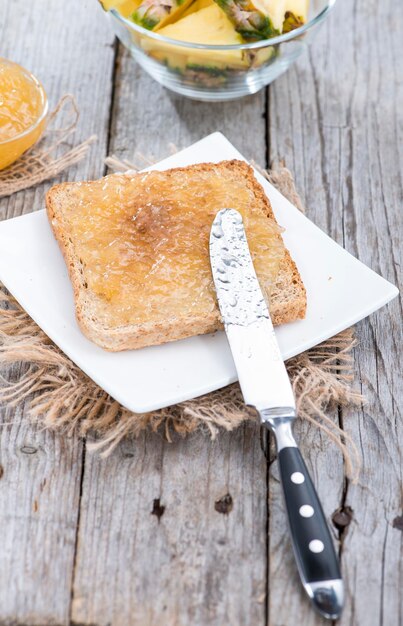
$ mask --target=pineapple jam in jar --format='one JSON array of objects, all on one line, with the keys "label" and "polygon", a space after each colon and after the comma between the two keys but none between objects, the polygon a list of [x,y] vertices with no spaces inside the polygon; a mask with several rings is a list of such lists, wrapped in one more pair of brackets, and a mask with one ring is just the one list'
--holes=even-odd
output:
[{"label": "pineapple jam in jar", "polygon": [[39,139],[45,128],[48,109],[48,104],[46,94],[42,86],[37,79],[20,65],[0,57],[0,171],[13,163]]}]

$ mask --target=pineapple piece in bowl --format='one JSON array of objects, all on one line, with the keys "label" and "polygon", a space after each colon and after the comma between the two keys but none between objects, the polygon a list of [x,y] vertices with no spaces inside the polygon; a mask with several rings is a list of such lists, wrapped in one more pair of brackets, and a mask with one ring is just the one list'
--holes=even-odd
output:
[{"label": "pineapple piece in bowl", "polygon": [[306,23],[308,19],[309,5],[309,0],[286,0],[285,5],[285,13],[291,13],[302,22]]},{"label": "pineapple piece in bowl", "polygon": [[284,19],[285,11],[285,0],[216,0],[217,3],[226,14],[238,32],[243,36],[245,40],[258,39],[268,39],[280,35]]},{"label": "pineapple piece in bowl", "polygon": [[240,33],[245,40],[268,39],[290,31],[301,26],[307,21],[309,0],[215,0],[223,10],[234,25],[236,31]]},{"label": "pineapple piece in bowl", "polygon": [[[274,50],[271,46],[263,51],[246,51],[239,48],[239,44],[243,43],[242,36],[236,32],[234,26],[213,0],[197,0],[200,6],[205,7],[189,13],[174,23],[166,26],[158,32],[167,39],[219,47],[211,49],[201,47],[186,48],[174,44],[146,39],[142,41],[142,47],[154,58],[162,62],[172,70],[181,74],[185,79],[207,87],[222,85],[237,72],[244,72],[248,69],[264,62],[274,54]],[[237,49],[224,49],[223,46],[235,46]]]},{"label": "pineapple piece in bowl", "polygon": [[105,11],[110,11],[108,10],[114,9],[118,11],[124,18],[130,17],[137,8],[139,4],[140,0],[100,0],[100,2]]},{"label": "pineapple piece in bowl", "polygon": [[173,21],[179,19],[192,2],[192,0],[141,0],[139,5],[130,18],[137,24],[149,30],[159,30]]},{"label": "pineapple piece in bowl", "polygon": [[302,26],[307,20],[308,16],[309,0],[286,0],[286,11],[284,17],[282,32],[285,33],[291,32],[293,30]]},{"label": "pineapple piece in bowl", "polygon": [[193,1],[189,6],[184,12],[182,16],[183,17],[185,17],[194,13],[204,8],[206,8],[215,4],[215,0],[193,0]]},{"label": "pineapple piece in bowl", "polygon": [[[213,1],[211,5],[194,12],[160,29],[159,34],[170,39],[193,43],[212,45],[234,45],[243,43],[241,35],[236,32],[232,24],[226,16]],[[155,58],[160,60],[173,69],[184,71],[190,67],[193,71],[197,67],[205,69],[244,69],[248,67],[247,55],[241,50],[214,50],[182,47],[162,41],[156,41],[148,39],[144,39],[141,47]]]},{"label": "pineapple piece in bowl", "polygon": [[149,30],[157,30],[173,20],[178,19],[191,4],[195,0],[99,0],[105,11],[116,10],[120,15]]}]

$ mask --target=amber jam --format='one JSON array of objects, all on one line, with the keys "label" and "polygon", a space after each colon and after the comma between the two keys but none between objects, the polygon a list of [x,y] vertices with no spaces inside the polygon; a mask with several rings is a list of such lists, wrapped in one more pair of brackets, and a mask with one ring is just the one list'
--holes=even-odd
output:
[{"label": "amber jam", "polygon": [[46,95],[40,83],[28,72],[16,63],[0,58],[0,169],[7,167],[18,158],[38,140],[44,130],[47,111],[47,102]]},{"label": "amber jam", "polygon": [[209,234],[215,214],[222,208],[235,208],[242,213],[252,255],[261,284],[268,294],[275,280],[284,251],[278,225],[259,211],[252,189],[248,188],[237,172],[226,170],[221,174],[218,170],[213,173],[206,171],[192,172],[188,177],[185,171],[170,174],[155,171],[131,177],[124,175],[112,175],[94,183],[72,184],[69,193],[69,206],[64,211],[63,226],[74,245],[75,253],[82,261],[86,283],[100,298],[100,320],[105,302],[109,303],[108,318],[112,312],[117,326],[133,323],[160,321],[162,315],[167,320],[185,316],[206,316],[217,307],[209,260]]}]

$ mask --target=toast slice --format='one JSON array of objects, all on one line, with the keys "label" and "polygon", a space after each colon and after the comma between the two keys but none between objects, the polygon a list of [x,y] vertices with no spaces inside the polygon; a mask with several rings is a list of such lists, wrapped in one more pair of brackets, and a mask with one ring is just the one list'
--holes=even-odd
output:
[{"label": "toast slice", "polygon": [[47,194],[46,205],[49,220],[66,262],[73,287],[77,320],[84,334],[95,343],[110,351],[135,349],[214,331],[222,327],[211,274],[208,243],[211,224],[218,210],[225,207],[236,208],[242,213],[251,253],[262,289],[269,302],[273,323],[277,325],[303,318],[306,310],[306,293],[299,272],[285,247],[269,201],[254,176],[252,168],[242,161],[232,160],[216,164],[206,163],[159,172],[113,174],[94,182],[63,183],[52,187]]}]

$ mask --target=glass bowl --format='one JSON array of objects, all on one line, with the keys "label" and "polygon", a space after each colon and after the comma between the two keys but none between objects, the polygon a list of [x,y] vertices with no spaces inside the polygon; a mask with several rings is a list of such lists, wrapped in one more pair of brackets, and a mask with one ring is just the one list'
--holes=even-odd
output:
[{"label": "glass bowl", "polygon": [[311,0],[308,21],[302,26],[292,31],[273,38],[249,43],[232,45],[209,45],[188,43],[163,36],[135,24],[121,15],[113,9],[107,13],[111,21],[116,34],[142,68],[157,81],[170,90],[193,99],[205,101],[222,101],[235,99],[257,92],[285,72],[311,42],[336,0]]},{"label": "glass bowl", "polygon": [[21,66],[4,58],[0,58],[1,63],[13,68],[31,84],[33,89],[37,92],[39,104],[37,116],[30,126],[26,128],[21,132],[4,140],[0,141],[0,170],[4,169],[13,163],[37,142],[43,133],[46,125],[48,112],[48,100],[44,88],[34,75]]}]

